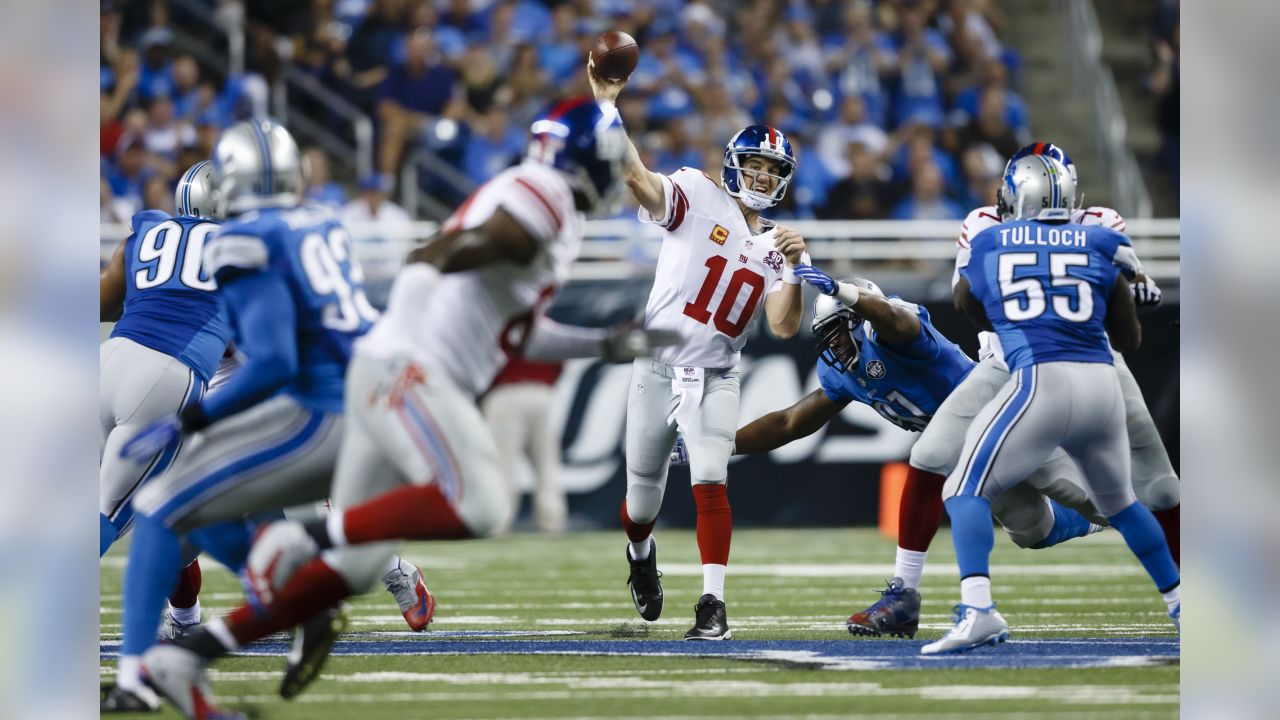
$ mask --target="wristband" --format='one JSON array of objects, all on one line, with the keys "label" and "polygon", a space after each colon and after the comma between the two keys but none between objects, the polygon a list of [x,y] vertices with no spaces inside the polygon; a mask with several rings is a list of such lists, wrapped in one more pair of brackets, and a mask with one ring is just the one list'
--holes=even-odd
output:
[{"label": "wristband", "polygon": [[184,433],[189,433],[198,432],[212,423],[203,410],[201,403],[197,402],[187,406],[177,415]]},{"label": "wristband", "polygon": [[782,282],[792,285],[800,285],[802,281],[795,273],[793,267],[789,265],[784,266],[781,278]]},{"label": "wristband", "polygon": [[845,305],[851,307],[857,303],[860,295],[860,291],[858,286],[851,283],[843,282],[837,283],[837,290],[835,294],[836,299]]}]

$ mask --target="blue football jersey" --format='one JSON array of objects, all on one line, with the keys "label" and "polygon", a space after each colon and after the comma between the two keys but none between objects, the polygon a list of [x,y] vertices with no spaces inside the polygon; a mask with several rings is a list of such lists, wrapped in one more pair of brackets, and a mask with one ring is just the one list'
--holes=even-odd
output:
[{"label": "blue football jersey", "polygon": [[[274,273],[284,280],[293,301],[296,331],[292,340],[296,344],[298,371],[292,382],[281,391],[318,410],[333,412],[342,411],[343,379],[355,340],[370,328],[379,315],[365,295],[361,267],[353,255],[351,237],[330,211],[316,206],[291,209],[269,209],[248,213],[224,225],[206,249],[206,267],[220,280],[243,271]],[[235,311],[228,311],[233,337],[239,332]]]},{"label": "blue football jersey", "polygon": [[968,265],[959,271],[969,282],[972,294],[981,302],[999,338],[1011,371],[1039,363],[1057,361],[1114,363],[1104,325],[1109,298],[1120,269],[1114,261],[1118,249],[1130,245],[1127,237],[1111,229],[1093,225],[1043,223],[1035,220],[1007,222],[984,230],[971,240],[972,250]]},{"label": "blue football jersey", "polygon": [[126,288],[122,314],[110,337],[124,337],[182,361],[207,383],[216,370],[228,342],[228,327],[221,313],[214,280],[202,268],[202,254],[207,240],[218,228],[217,223],[204,219],[175,216],[156,210],[138,212],[132,219],[132,232],[125,242],[124,253]]},{"label": "blue football jersey", "polygon": [[894,298],[893,302],[914,310],[920,319],[921,329],[920,335],[909,343],[891,345],[878,339],[869,321],[855,331],[855,336],[861,340],[858,366],[843,373],[821,360],[817,366],[820,384],[827,396],[837,402],[854,400],[869,405],[888,420],[907,430],[922,431],[945,398],[965,379],[975,364],[959,346],[952,342],[933,326],[926,308]]}]

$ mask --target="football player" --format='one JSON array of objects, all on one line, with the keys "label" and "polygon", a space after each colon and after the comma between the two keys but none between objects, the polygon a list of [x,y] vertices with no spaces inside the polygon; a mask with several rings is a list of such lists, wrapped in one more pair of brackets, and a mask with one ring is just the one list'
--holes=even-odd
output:
[{"label": "football player", "polygon": [[560,101],[533,123],[526,161],[497,175],[467,199],[432,242],[414,251],[394,281],[386,313],[356,346],[347,381],[347,424],[333,484],[334,511],[326,518],[304,523],[285,521],[271,525],[254,545],[246,577],[256,609],[247,605],[170,646],[155,647],[144,659],[153,682],[186,713],[210,701],[203,678],[208,662],[244,644],[303,622],[327,628],[326,641],[306,646],[287,672],[281,694],[294,696],[315,676],[340,625],[331,622],[333,606],[347,596],[365,591],[394,550],[393,540],[483,537],[505,524],[513,508],[500,473],[496,444],[475,400],[491,384],[511,349],[543,360],[602,355],[616,361],[630,360],[654,343],[675,338],[625,325],[607,329],[571,328],[553,323],[541,315],[567,277],[581,240],[585,213],[610,209],[619,197],[624,134],[616,108],[586,96]]},{"label": "football player", "polygon": [[[738,363],[750,326],[762,310],[774,335],[788,339],[798,331],[803,307],[800,283],[792,268],[805,260],[805,242],[799,233],[764,220],[760,214],[782,200],[795,173],[796,159],[786,135],[771,126],[752,125],[736,133],[727,144],[718,182],[700,170],[686,167],[666,176],[647,170],[630,140],[626,140],[625,181],[639,205],[639,219],[664,229],[655,280],[646,308],[644,327],[677,331],[684,341],[635,363],[629,389],[625,444],[627,491],[619,516],[629,541],[626,553],[632,598],[641,617],[650,622],[659,618],[664,602],[652,533],[665,491],[670,455],[679,430],[688,444],[692,488],[697,511],[697,538],[703,569],[703,591],[695,607],[695,625],[686,632],[685,640],[725,640],[731,637],[725,607],[725,576],[733,530],[727,493],[727,468],[738,417],[740,394]],[[627,82],[599,78],[589,61],[588,76],[596,98],[613,103]]]},{"label": "football player", "polygon": [[[943,402],[974,368],[973,360],[932,325],[927,309],[893,296],[887,298],[875,284],[862,278],[837,282],[815,267],[798,266],[795,273],[824,293],[817,299],[812,324],[820,352],[817,370],[821,387],[788,408],[766,414],[736,431],[735,454],[765,453],[816,431],[854,401],[869,405],[893,424],[916,433],[926,428]],[[1085,498],[1064,498],[1062,504],[1037,492],[1053,477],[1051,465],[1038,470],[1027,483],[993,502],[993,513],[1018,546],[1037,549],[1048,547],[1098,528],[1085,517],[1096,515]],[[874,632],[913,638],[918,629],[919,597],[913,590],[881,616],[882,623]],[[889,589],[903,591],[900,578]]]},{"label": "football player", "polygon": [[[214,148],[212,183],[217,215],[233,218],[205,242],[203,264],[183,265],[179,278],[206,277],[216,283],[243,365],[213,392],[144,427],[119,445],[118,453],[134,463],[183,450],[164,474],[154,477],[134,496],[134,534],[124,580],[124,636],[115,694],[130,693],[129,703],[103,701],[103,711],[156,708],[159,700],[141,681],[140,655],[153,644],[163,599],[176,583],[182,540],[187,540],[234,569],[242,565],[252,536],[245,518],[327,498],[340,436],[343,374],[353,342],[378,315],[364,296],[361,273],[344,229],[328,212],[299,206],[302,175],[296,143],[282,125],[266,120],[241,122],[224,132]],[[433,605],[416,567],[389,560],[384,580],[413,628],[424,629]],[[193,258],[189,244],[183,258]]]},{"label": "football player", "polygon": [[[946,478],[956,466],[967,429],[978,412],[1010,377],[995,333],[979,331],[980,356],[978,365],[942,404],[912,450],[908,475],[901,500],[899,538],[893,579],[878,601],[848,619],[848,629],[857,634],[876,635],[895,632],[899,625],[912,626],[918,623],[918,586],[930,544],[939,527],[943,510],[941,491]],[[1179,544],[1179,483],[1135,379],[1117,352],[1114,367],[1121,380],[1131,449],[1134,487],[1138,498],[1152,511],[1162,527],[1176,562]],[[1059,450],[1047,460],[1046,469],[1053,477],[1036,476],[1038,489],[1078,510],[1087,498],[1078,468]],[[1161,291],[1145,274],[1132,248],[1125,244],[1114,258],[1123,272],[1135,280],[1132,286],[1135,301],[1141,308],[1159,304]],[[957,269],[968,263],[969,240],[980,232],[1001,222],[996,206],[976,208],[965,218],[958,240]],[[1105,207],[1073,208],[1071,221],[1087,225],[1096,225],[1123,232],[1126,224],[1116,211]],[[1050,143],[1036,143],[1023,148],[1011,158],[1010,165],[1023,157],[1043,155],[1062,161],[1074,181],[1076,169],[1063,150]],[[1051,522],[1037,506],[1025,505],[1023,510],[1040,514],[1039,525]],[[1100,516],[1085,512],[1093,522],[1105,522]],[[953,276],[953,284],[959,281],[959,270]]]},{"label": "football player", "polygon": [[1129,243],[1123,234],[1108,228],[1071,222],[1076,183],[1063,163],[1045,154],[1016,159],[1007,169],[999,193],[1000,223],[971,237],[970,257],[960,266],[955,301],[980,328],[996,332],[1012,376],[978,414],[966,433],[961,459],[943,487],[961,576],[961,602],[954,609],[955,626],[941,639],[922,647],[922,654],[961,652],[1007,640],[1010,629],[993,603],[988,558],[993,545],[990,501],[1013,487],[1060,445],[1080,465],[1085,485],[1101,513],[1121,533],[1158,588],[1176,626],[1180,618],[1179,573],[1157,519],[1137,499],[1130,478],[1130,455],[1123,392],[1111,350],[1133,351],[1142,339],[1131,289],[1115,259]]},{"label": "football player", "polygon": [[[100,320],[116,324],[100,351],[100,557],[130,528],[133,516],[131,498],[148,479],[162,474],[176,458],[181,446],[134,463],[119,458],[120,447],[128,438],[154,420],[179,411],[201,397],[215,375],[228,342],[229,329],[219,312],[213,281],[201,269],[201,256],[206,239],[215,231],[210,162],[202,161],[185,170],[175,189],[176,216],[155,209],[138,212],[131,220],[131,233],[117,247],[100,278]],[[201,580],[199,561],[189,556],[176,590],[170,597],[160,637],[171,638],[200,621],[199,592]],[[127,694],[122,692],[115,699],[122,702]]]}]

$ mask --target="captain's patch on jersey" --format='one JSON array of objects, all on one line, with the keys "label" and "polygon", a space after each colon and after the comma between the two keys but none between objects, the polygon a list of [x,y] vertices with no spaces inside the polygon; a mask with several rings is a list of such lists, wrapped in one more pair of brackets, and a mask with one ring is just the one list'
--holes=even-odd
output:
[{"label": "captain's patch on jersey", "polygon": [[729,230],[722,225],[716,224],[708,238],[718,245],[724,245],[729,236]]}]

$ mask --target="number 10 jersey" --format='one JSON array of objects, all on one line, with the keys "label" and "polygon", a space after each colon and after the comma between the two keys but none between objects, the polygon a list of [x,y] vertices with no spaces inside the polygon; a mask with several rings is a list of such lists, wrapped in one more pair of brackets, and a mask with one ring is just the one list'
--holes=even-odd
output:
[{"label": "number 10 jersey", "polygon": [[751,324],[760,311],[766,295],[781,289],[785,259],[774,247],[774,229],[771,225],[765,233],[753,235],[736,200],[702,171],[686,167],[661,179],[666,199],[666,216],[657,219],[642,207],[638,212],[639,220],[661,226],[665,231],[654,282],[646,308],[645,328],[675,331],[683,338],[679,344],[659,348],[654,356],[658,361],[677,367],[729,368],[737,365]]}]

